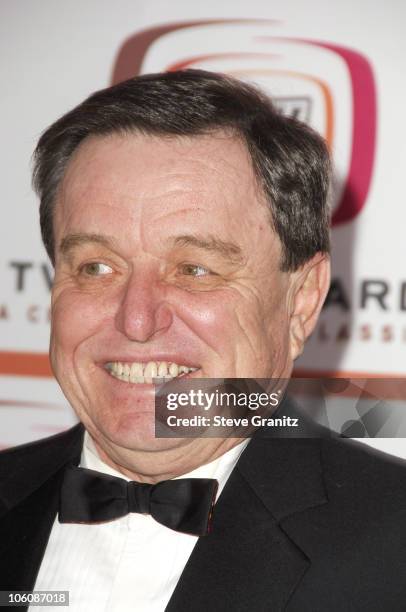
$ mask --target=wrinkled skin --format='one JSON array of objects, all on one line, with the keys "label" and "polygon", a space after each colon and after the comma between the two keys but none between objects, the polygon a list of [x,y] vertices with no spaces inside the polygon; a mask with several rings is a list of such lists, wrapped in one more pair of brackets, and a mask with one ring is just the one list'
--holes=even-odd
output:
[{"label": "wrinkled skin", "polygon": [[[54,220],[56,251],[55,280],[52,299],[51,363],[65,395],[92,436],[102,457],[117,469],[140,480],[154,481],[184,473],[222,454],[239,440],[199,439],[154,439],[153,385],[127,383],[113,378],[104,367],[107,362],[165,360],[200,368],[192,376],[209,378],[236,377],[289,377],[293,363],[315,323],[328,283],[328,261],[320,254],[294,274],[280,271],[281,243],[272,228],[269,210],[256,181],[246,148],[237,138],[219,134],[189,138],[162,138],[139,135],[87,138],[78,148],[68,166],[58,196]],[[67,237],[80,234],[93,235],[74,239]]]}]

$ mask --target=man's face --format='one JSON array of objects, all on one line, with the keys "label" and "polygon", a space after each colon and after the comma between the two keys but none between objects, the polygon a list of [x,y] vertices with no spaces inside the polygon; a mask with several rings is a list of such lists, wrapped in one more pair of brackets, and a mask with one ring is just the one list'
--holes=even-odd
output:
[{"label": "man's face", "polygon": [[80,419],[94,437],[128,449],[154,449],[173,444],[173,440],[154,441],[154,409],[152,377],[184,375],[203,378],[244,377],[264,378],[289,376],[292,362],[289,332],[290,275],[280,271],[281,249],[280,241],[271,227],[269,210],[257,185],[246,148],[238,139],[221,135],[187,138],[164,138],[136,135],[90,138],[83,142],[70,162],[58,198],[55,215],[56,271],[52,302],[51,360],[57,379]]}]

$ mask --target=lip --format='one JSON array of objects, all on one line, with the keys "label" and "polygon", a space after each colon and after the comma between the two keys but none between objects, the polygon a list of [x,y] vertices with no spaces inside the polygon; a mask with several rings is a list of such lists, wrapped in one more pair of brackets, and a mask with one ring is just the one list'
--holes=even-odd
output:
[{"label": "lip", "polygon": [[137,362],[146,364],[151,361],[156,362],[160,362],[175,363],[179,365],[183,365],[187,367],[200,369],[201,367],[197,362],[193,362],[181,355],[170,354],[166,353],[158,353],[160,354],[146,355],[122,355],[117,356],[107,355],[96,361],[96,365],[103,367],[108,363],[115,362],[130,363]]}]

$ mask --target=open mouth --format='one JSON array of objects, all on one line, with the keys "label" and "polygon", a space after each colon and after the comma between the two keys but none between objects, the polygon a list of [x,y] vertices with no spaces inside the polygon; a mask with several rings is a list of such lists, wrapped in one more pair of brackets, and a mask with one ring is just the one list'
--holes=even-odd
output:
[{"label": "open mouth", "polygon": [[124,382],[135,384],[161,384],[177,378],[183,377],[198,370],[200,368],[182,365],[172,362],[158,361],[150,361],[146,363],[140,362],[107,362],[104,367],[108,371],[110,375]]}]

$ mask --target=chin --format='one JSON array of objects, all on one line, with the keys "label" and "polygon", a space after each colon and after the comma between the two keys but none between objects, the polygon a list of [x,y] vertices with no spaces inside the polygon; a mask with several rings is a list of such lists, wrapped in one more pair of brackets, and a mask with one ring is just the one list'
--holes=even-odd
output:
[{"label": "chin", "polygon": [[103,448],[112,447],[136,451],[148,451],[169,449],[179,445],[179,439],[173,438],[159,438],[155,437],[155,414],[150,412],[134,413],[123,415],[118,419],[113,420],[100,418],[97,422],[93,422],[89,427],[84,423],[93,439]]}]

